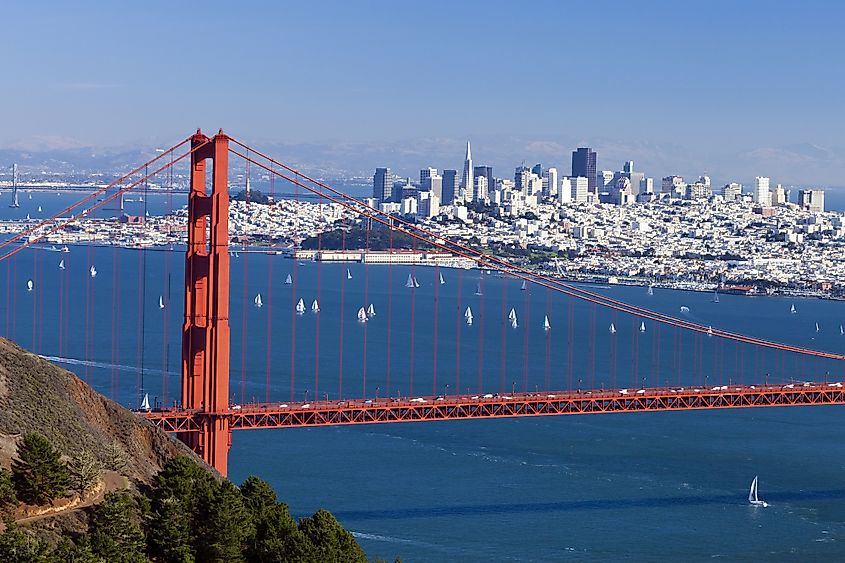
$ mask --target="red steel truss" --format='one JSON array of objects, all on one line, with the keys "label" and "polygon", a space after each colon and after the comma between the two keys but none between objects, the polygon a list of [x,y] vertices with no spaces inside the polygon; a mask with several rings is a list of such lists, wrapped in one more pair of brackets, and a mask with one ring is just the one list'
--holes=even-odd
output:
[{"label": "red steel truss", "polygon": [[335,402],[285,403],[236,405],[224,412],[210,413],[186,410],[162,410],[141,414],[166,432],[199,432],[206,426],[206,417],[227,418],[231,430],[429,421],[584,414],[638,412],[845,404],[845,390],[842,383],[802,383],[798,384],[759,386],[723,386],[712,388],[655,388],[497,395],[428,396],[415,398],[380,398],[376,400],[347,400]]}]

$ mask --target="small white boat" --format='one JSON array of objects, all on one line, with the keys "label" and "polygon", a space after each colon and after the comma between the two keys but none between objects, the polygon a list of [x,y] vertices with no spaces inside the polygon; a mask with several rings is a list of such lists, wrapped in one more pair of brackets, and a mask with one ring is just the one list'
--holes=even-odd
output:
[{"label": "small white boat", "polygon": [[520,290],[525,291],[527,288],[527,282],[524,280],[523,280],[521,285]]},{"label": "small white boat", "polygon": [[652,296],[654,293],[652,284],[648,286],[648,292],[647,290],[648,295]]},{"label": "small white boat", "polygon": [[544,316],[544,321],[543,326],[545,331],[549,331],[551,328],[551,326],[547,315]]},{"label": "small white boat", "polygon": [[750,488],[748,499],[749,504],[756,506],[769,507],[768,503],[759,499],[758,496],[758,476],[755,476]]},{"label": "small white boat", "polygon": [[259,308],[263,306],[263,303],[262,298],[260,293],[258,293],[254,299],[254,305]]},{"label": "small white boat", "polygon": [[146,411],[150,411],[151,409],[150,403],[149,400],[149,394],[145,393],[144,397],[140,405],[140,410]]},{"label": "small white boat", "polygon": [[817,333],[820,332],[820,328],[818,323],[816,321],[815,326],[815,330]]},{"label": "small white boat", "polygon": [[97,276],[97,271],[95,267],[91,265],[90,270],[90,276],[93,278]]},{"label": "small white boat", "polygon": [[34,285],[33,280],[32,281],[31,279],[27,281],[27,291],[31,292],[33,289]]},{"label": "small white boat", "polygon": [[42,211],[42,207],[39,205],[37,209],[37,210],[40,214]]},{"label": "small white boat", "polygon": [[65,265],[64,260],[63,258],[62,260],[60,260],[58,267],[63,270],[65,269]]},{"label": "small white boat", "polygon": [[415,282],[413,277],[412,274],[408,274],[408,277],[405,286],[407,288],[414,288],[415,286]]},{"label": "small white boat", "polygon": [[514,308],[512,308],[509,313],[508,315],[508,319],[512,321],[517,318],[517,316]]},{"label": "small white boat", "polygon": [[368,308],[367,311],[367,315],[368,317],[372,317],[376,315],[376,312],[374,308],[374,304],[371,303]]},{"label": "small white boat", "polygon": [[311,311],[314,313],[318,313],[320,310],[319,306],[318,301],[317,299],[314,299],[311,306]]},{"label": "small white boat", "polygon": [[161,296],[160,294],[159,301],[159,307],[160,309],[164,309],[165,307],[162,294]]},{"label": "small white boat", "polygon": [[70,252],[69,248],[67,246],[63,246],[61,250],[61,252],[68,253]]},{"label": "small white boat", "polygon": [[304,299],[300,298],[295,307],[296,313],[298,314],[302,314],[305,312],[305,308]]},{"label": "small white boat", "polygon": [[358,322],[363,323],[364,323],[368,320],[366,312],[364,307],[360,307],[357,314],[357,318]]},{"label": "small white boat", "polygon": [[350,270],[347,268],[346,274],[346,278],[347,280],[351,280],[352,279],[352,275]]},{"label": "small white boat", "polygon": [[514,329],[518,328],[518,323],[516,318],[514,317],[515,318],[511,319],[511,327]]},{"label": "small white boat", "polygon": [[795,314],[797,313],[797,310],[794,304],[792,304],[790,309],[790,313]]},{"label": "small white boat", "polygon": [[690,311],[689,307],[685,306],[681,306],[680,308],[680,312],[683,313],[687,313]]},{"label": "small white boat", "polygon": [[292,278],[291,274],[288,274],[286,278],[284,283],[287,285],[291,285],[292,283]]},{"label": "small white boat", "polygon": [[446,283],[444,278],[442,274],[443,273],[439,273],[439,282],[442,286],[443,285]]},{"label": "small white boat", "polygon": [[844,330],[843,325],[840,325],[840,335],[845,335],[845,328]]},{"label": "small white boat", "polygon": [[641,321],[640,329],[639,329],[641,333],[645,333],[646,332],[646,328],[644,322],[645,321]]},{"label": "small white boat", "polygon": [[614,334],[618,331],[617,330],[614,324],[615,323],[611,323],[609,327],[609,333]]},{"label": "small white boat", "polygon": [[465,311],[464,317],[465,315],[466,324],[471,326],[473,323],[473,316],[470,306],[469,308],[469,305]]}]

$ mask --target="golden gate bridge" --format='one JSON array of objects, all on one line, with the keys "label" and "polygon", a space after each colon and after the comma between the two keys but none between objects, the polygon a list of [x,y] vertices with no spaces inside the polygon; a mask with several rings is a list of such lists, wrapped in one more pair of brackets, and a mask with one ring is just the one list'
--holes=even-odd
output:
[{"label": "golden gate bridge", "polygon": [[[435,314],[433,350],[414,351],[414,307],[411,301],[410,327],[408,392],[404,397],[368,388],[365,331],[359,396],[350,398],[343,391],[343,362],[341,357],[336,398],[318,393],[319,360],[313,365],[314,391],[311,399],[296,400],[295,322],[291,325],[290,395],[287,400],[271,396],[270,373],[271,325],[267,327],[267,372],[264,401],[245,402],[242,387],[240,404],[235,402],[230,390],[231,352],[230,307],[231,283],[229,209],[229,156],[234,156],[254,168],[320,201],[337,205],[366,225],[368,249],[370,230],[377,226],[391,235],[400,234],[417,244],[470,262],[480,270],[492,271],[546,290],[549,296],[560,295],[676,331],[695,335],[692,363],[699,365],[705,353],[700,337],[754,347],[757,353],[827,360],[842,366],[843,354],[788,344],[701,324],[628,303],[576,285],[478,249],[460,240],[451,240],[407,220],[378,210],[220,131],[210,138],[200,131],[61,211],[31,225],[0,244],[0,262],[7,262],[17,254],[91,216],[97,210],[161,174],[171,173],[177,162],[190,162],[190,182],[187,207],[187,244],[184,266],[184,314],[182,328],[180,400],[169,406],[166,401],[138,413],[167,432],[172,432],[225,476],[232,430],[556,415],[813,405],[845,404],[841,381],[787,381],[784,361],[781,381],[708,381],[707,375],[692,383],[653,387],[633,376],[640,368],[633,366],[631,385],[592,386],[572,379],[573,339],[568,336],[569,380],[556,389],[549,376],[551,338],[546,338],[544,389],[528,389],[528,375],[542,359],[523,354],[523,383],[517,392],[515,380],[507,391],[503,358],[497,386],[486,381],[481,336],[479,340],[476,392],[462,392],[458,373],[452,374],[453,393],[445,383],[442,393],[437,392],[437,318]],[[415,353],[434,354],[431,394],[413,394],[413,360]],[[38,341],[35,335],[41,296],[33,300],[33,347]],[[388,325],[386,390],[390,389],[390,329]],[[7,283],[6,315],[8,336],[10,310],[17,308],[17,300],[10,300]],[[680,340],[676,338],[673,351],[680,374],[682,368]],[[341,305],[339,352],[343,353],[343,314]],[[144,338],[139,336],[139,361],[143,364]],[[69,330],[67,317],[59,320],[59,330]],[[60,312],[65,306],[71,295],[60,295]],[[86,358],[97,343],[86,340]],[[296,268],[293,269],[292,295],[296,295]],[[314,338],[318,353],[321,339],[318,328]],[[590,350],[595,364],[596,345],[591,339]],[[632,349],[637,350],[636,331],[632,331]],[[114,274],[117,285],[119,267],[115,264]],[[113,311],[112,327],[118,329]],[[166,397],[165,364],[163,393]],[[638,354],[631,352],[636,365]]]}]

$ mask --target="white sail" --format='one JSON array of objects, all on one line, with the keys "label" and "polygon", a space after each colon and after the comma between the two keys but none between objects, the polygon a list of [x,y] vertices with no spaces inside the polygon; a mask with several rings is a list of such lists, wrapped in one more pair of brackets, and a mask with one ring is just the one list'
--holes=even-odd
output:
[{"label": "white sail", "polygon": [[512,308],[509,313],[508,315],[508,319],[512,321],[517,318],[516,313],[514,308]]},{"label": "white sail", "polygon": [[790,310],[791,313],[793,314],[797,313],[797,310],[794,304],[792,304]]},{"label": "white sail", "polygon": [[516,318],[514,317],[515,318],[511,319],[511,327],[515,329],[516,328],[518,328],[518,323]]},{"label": "white sail", "polygon": [[545,316],[544,317],[544,330],[548,331],[549,329],[550,331],[551,326],[547,315]]},{"label": "white sail", "polygon": [[91,266],[90,271],[90,275],[92,278],[96,277],[97,273],[97,271],[95,267],[93,266]]},{"label": "white sail", "polygon": [[445,284],[445,280],[441,272],[439,275],[439,282],[441,285]]},{"label": "white sail", "polygon": [[470,306],[468,306],[465,311],[464,317],[468,319],[473,317],[472,311]]},{"label": "white sail", "polygon": [[148,393],[145,393],[145,394],[140,406],[140,409],[145,411],[149,411],[151,410]]},{"label": "white sail", "polygon": [[311,306],[311,311],[315,313],[319,312],[320,310],[319,306],[318,301],[317,299],[314,299]]},{"label": "white sail", "polygon": [[615,327],[614,323],[611,323],[609,327],[609,331],[611,334],[615,334],[617,331]]},{"label": "white sail", "polygon": [[160,294],[159,301],[159,307],[160,309],[164,309],[165,307],[162,294],[161,296]]},{"label": "white sail", "polygon": [[305,308],[304,299],[300,298],[295,307],[296,312],[300,314],[304,313],[305,312]]},{"label": "white sail", "polygon": [[817,322],[815,324],[815,330],[816,332],[820,332],[820,328]]},{"label": "white sail", "polygon": [[254,303],[256,307],[260,307],[259,308],[263,306],[263,303],[262,298],[260,293],[258,293],[254,299]]},{"label": "white sail", "polygon": [[480,296],[482,295],[482,291],[481,284],[482,283],[478,282],[475,294],[476,296]]},{"label": "white sail", "polygon": [[284,283],[287,285],[293,284],[292,283],[292,278],[291,274],[288,274],[286,278]]},{"label": "white sail", "polygon": [[466,318],[466,323],[469,327],[470,326],[473,324],[473,318],[474,317],[470,316]]},{"label": "white sail", "polygon": [[366,322],[367,320],[367,315],[364,307],[360,307],[357,314],[357,320],[362,323]]},{"label": "white sail", "polygon": [[414,282],[414,280],[412,274],[408,274],[408,277],[405,286],[407,288],[411,288],[415,287]]},{"label": "white sail", "polygon": [[523,291],[527,289],[527,283],[524,279],[520,288]]},{"label": "white sail", "polygon": [[420,285],[414,275],[413,280],[413,287],[415,288],[419,288],[420,286]]},{"label": "white sail", "polygon": [[39,213],[42,212],[42,207],[39,205],[37,209],[37,210]]},{"label": "white sail", "polygon": [[639,329],[641,333],[645,333],[646,332],[646,328],[644,322],[645,321],[641,321],[640,329]]},{"label": "white sail", "polygon": [[757,491],[758,483],[758,478],[756,475],[752,482],[749,493],[748,500],[751,503],[755,503],[759,502],[758,495],[758,489]]},{"label": "white sail", "polygon": [[371,303],[368,308],[367,311],[367,315],[370,317],[372,317],[376,315],[376,312],[374,308],[374,304]]},{"label": "white sail", "polygon": [[347,280],[351,280],[352,278],[352,276],[351,272],[347,267],[346,276]]},{"label": "white sail", "polygon": [[845,335],[845,329],[843,329],[843,325],[840,325],[840,335]]},{"label": "white sail", "polygon": [[690,311],[689,307],[685,306],[681,306],[680,308],[680,312],[683,313],[687,313]]},{"label": "white sail", "polygon": [[33,279],[32,281],[31,279],[27,281],[27,291],[32,291],[34,286]]},{"label": "white sail", "polygon": [[65,259],[60,260],[59,265],[58,264],[59,269],[65,269],[65,265],[64,260]]},{"label": "white sail", "polygon": [[650,296],[654,294],[653,287],[654,286],[650,285],[648,287],[648,295],[650,295]]}]

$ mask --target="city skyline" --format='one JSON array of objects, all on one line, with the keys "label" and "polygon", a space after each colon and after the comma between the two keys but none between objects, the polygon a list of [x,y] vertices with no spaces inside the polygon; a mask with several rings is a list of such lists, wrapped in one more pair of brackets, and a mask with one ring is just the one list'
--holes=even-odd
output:
[{"label": "city skyline", "polygon": [[[494,168],[525,159],[563,166],[569,147],[590,145],[610,160],[598,168],[613,168],[615,162],[633,159],[655,174],[707,174],[746,182],[763,173],[786,183],[837,187],[845,155],[838,132],[844,124],[837,97],[843,77],[829,70],[838,66],[837,26],[845,7],[813,1],[799,11],[763,2],[715,3],[695,7],[662,3],[637,11],[618,1],[587,6],[532,2],[524,13],[541,14],[525,29],[512,26],[515,8],[506,3],[448,5],[436,2],[398,7],[376,2],[361,7],[326,1],[319,6],[234,5],[212,3],[198,16],[190,6],[155,3],[146,7],[52,6],[49,20],[31,3],[7,6],[9,44],[22,46],[3,68],[15,83],[0,94],[4,106],[17,108],[4,121],[0,147],[21,149],[160,146],[199,126],[211,131],[221,127],[248,140],[293,148],[294,158],[316,161],[329,154],[346,170],[370,170],[379,164],[369,153],[410,152],[416,147],[456,143],[472,140]],[[467,64],[494,78],[489,87],[458,90],[435,87],[465,71]],[[127,41],[118,23],[129,18],[169,41]],[[461,21],[472,21],[485,28],[484,41],[462,32]],[[638,29],[638,33],[624,42],[602,33],[600,29]],[[200,43],[205,54],[189,66],[173,55],[195,51]],[[434,21],[431,41],[421,41],[415,22]],[[385,73],[392,88],[375,88],[371,77]],[[362,31],[377,25],[386,34],[377,42]],[[527,89],[520,77],[544,77]],[[266,54],[273,65],[257,64],[256,52]],[[568,25],[573,21],[597,21],[599,26]],[[437,163],[461,171],[459,160]],[[39,29],[39,41],[30,41],[30,29]],[[169,17],[156,16],[164,6]],[[426,73],[437,80],[419,80]]]}]

